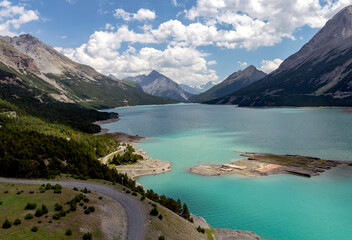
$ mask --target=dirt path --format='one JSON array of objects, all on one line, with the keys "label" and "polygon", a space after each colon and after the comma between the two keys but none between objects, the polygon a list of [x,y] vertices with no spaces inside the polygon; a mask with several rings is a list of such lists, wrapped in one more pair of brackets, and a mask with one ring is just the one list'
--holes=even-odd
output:
[{"label": "dirt path", "polygon": [[106,186],[101,185],[97,184],[72,181],[54,181],[32,180],[16,179],[4,178],[0,178],[0,182],[10,183],[33,184],[44,184],[48,183],[53,184],[59,184],[64,187],[68,187],[72,188],[75,187],[82,188],[86,188],[107,196],[113,199],[119,203],[123,206],[127,214],[128,218],[128,240],[140,240],[144,239],[144,230],[143,226],[146,218],[139,206],[131,199],[125,195],[120,192]]}]

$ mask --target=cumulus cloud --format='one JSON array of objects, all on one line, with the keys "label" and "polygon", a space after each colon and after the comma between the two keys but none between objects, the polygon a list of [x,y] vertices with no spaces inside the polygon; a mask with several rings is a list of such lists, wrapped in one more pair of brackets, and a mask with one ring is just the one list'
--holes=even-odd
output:
[{"label": "cumulus cloud", "polygon": [[[207,54],[198,49],[202,46],[216,46],[229,49],[242,48],[253,50],[261,46],[271,46],[277,44],[284,38],[295,39],[293,34],[296,29],[306,25],[313,28],[322,27],[328,19],[343,7],[352,3],[352,0],[323,1],[319,0],[293,0],[289,1],[273,0],[268,1],[256,0],[198,0],[196,5],[183,12],[189,23],[185,24],[180,20],[171,19],[156,26],[145,24],[131,30],[128,25],[123,25],[116,28],[109,24],[105,25],[105,31],[96,32],[91,35],[88,42],[76,48],[62,49],[63,53],[74,60],[92,66],[101,72],[107,74],[111,73],[120,78],[149,72],[154,68],[180,83],[188,83],[195,85],[218,80],[215,70],[207,69],[217,61],[207,61]],[[155,12],[147,9],[140,9],[135,13],[129,13],[122,9],[115,9],[114,16],[127,22],[135,20],[142,22],[146,20],[152,20],[156,18]],[[273,60],[263,60],[261,70],[269,73],[281,64],[282,60],[275,59]],[[122,43],[129,45],[127,49],[121,50]],[[241,67],[246,67],[248,63],[240,62]],[[171,0],[174,5],[178,2]]]},{"label": "cumulus cloud", "polygon": [[6,0],[2,0],[0,3],[0,31],[1,35],[6,36],[13,36],[18,34],[13,30],[17,30],[24,24],[32,21],[39,20],[39,14],[37,11],[29,10],[25,9],[25,7],[20,5],[12,5],[11,1]]},{"label": "cumulus cloud", "polygon": [[[217,1],[211,0],[198,0],[197,5],[188,10],[185,10],[186,17],[193,21],[201,21],[208,25],[217,25],[224,40],[216,41],[218,46],[229,48],[238,48],[255,49],[261,46],[271,46],[280,42],[284,38],[289,38],[294,39],[293,32],[298,28],[307,25],[313,28],[318,28],[323,26],[329,18],[335,14],[343,7],[352,3],[351,0],[322,1],[316,0],[292,0],[288,1],[276,0],[267,1],[255,0],[221,0]],[[231,26],[231,30],[224,30],[227,26]]]},{"label": "cumulus cloud", "polygon": [[260,70],[264,72],[269,74],[270,73],[278,68],[283,61],[283,60],[276,58],[278,59],[270,60],[263,60],[261,61],[261,65]]},{"label": "cumulus cloud", "polygon": [[114,17],[123,19],[125,21],[130,21],[137,20],[139,21],[152,20],[156,18],[156,16],[155,12],[148,9],[144,9],[142,8],[137,11],[137,13],[130,13],[120,8],[119,9],[115,9]]}]

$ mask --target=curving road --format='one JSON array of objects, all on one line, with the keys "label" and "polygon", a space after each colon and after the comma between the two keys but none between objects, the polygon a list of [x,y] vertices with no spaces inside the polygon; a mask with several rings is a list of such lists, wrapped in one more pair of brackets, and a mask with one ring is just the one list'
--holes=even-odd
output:
[{"label": "curving road", "polygon": [[135,202],[128,197],[121,193],[111,188],[104,186],[87,182],[87,183],[72,181],[52,181],[32,180],[16,179],[4,178],[0,178],[0,182],[10,183],[33,184],[44,184],[48,183],[53,184],[59,184],[65,187],[71,187],[86,188],[97,192],[112,198],[123,206],[127,214],[128,218],[128,240],[143,240],[143,228],[145,217],[140,208]]}]

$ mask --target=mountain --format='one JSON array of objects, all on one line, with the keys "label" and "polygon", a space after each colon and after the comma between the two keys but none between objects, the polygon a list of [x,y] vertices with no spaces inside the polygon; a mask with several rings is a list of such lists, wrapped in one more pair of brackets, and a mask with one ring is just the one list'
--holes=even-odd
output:
[{"label": "mountain", "polygon": [[137,75],[139,76],[125,78],[124,80],[133,81],[140,85],[144,92],[155,96],[164,97],[181,101],[187,101],[192,94],[182,89],[176,82],[154,70],[148,75]]},{"label": "mountain", "polygon": [[206,91],[205,92],[191,98],[190,101],[195,102],[202,102],[222,97],[234,92],[247,86],[254,82],[258,81],[266,76],[267,74],[257,69],[255,66],[251,65],[245,69],[235,72],[225,79],[225,80]]},{"label": "mountain", "polygon": [[195,87],[184,84],[179,84],[181,88],[187,92],[188,92],[195,95],[202,93],[206,91],[212,87],[216,85],[216,83],[210,81],[205,84],[203,84],[199,86],[195,86]]},{"label": "mountain", "polygon": [[263,79],[225,97],[207,102],[207,103],[230,104],[238,104],[241,106],[352,106],[352,6],[348,6],[343,9],[327,22],[323,28],[315,34],[315,36],[296,53],[287,58],[280,66],[279,68]]},{"label": "mountain", "polygon": [[29,34],[25,34],[17,37],[0,37],[0,69],[6,72],[17,75],[18,81],[17,83],[21,82],[22,87],[29,87],[37,89],[43,94],[47,94],[54,99],[65,102],[77,103],[84,106],[99,108],[103,108],[129,105],[148,104],[172,103],[176,101],[164,98],[158,98],[142,92],[131,83],[126,83],[122,81],[117,81],[97,72],[91,67],[74,62],[51,47]]}]

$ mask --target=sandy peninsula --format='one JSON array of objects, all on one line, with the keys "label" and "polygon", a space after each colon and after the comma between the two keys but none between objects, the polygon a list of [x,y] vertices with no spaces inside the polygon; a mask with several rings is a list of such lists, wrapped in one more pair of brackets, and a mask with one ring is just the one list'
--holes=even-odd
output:
[{"label": "sandy peninsula", "polygon": [[342,164],[346,164],[352,167],[352,162],[342,161],[323,160],[318,158],[295,155],[280,155],[260,153],[244,153],[240,155],[247,158],[239,160],[230,163],[218,165],[212,164],[203,164],[190,168],[190,173],[205,176],[216,176],[232,174],[237,174],[252,177],[266,176],[276,174],[291,174],[306,177],[318,176],[325,171]]},{"label": "sandy peninsula", "polygon": [[[143,149],[139,149],[134,146],[139,143],[139,141],[148,138],[137,136],[133,136],[123,133],[112,133],[113,139],[117,140],[120,144],[119,148],[115,151],[104,157],[99,160],[103,163],[107,164],[111,167],[116,169],[119,173],[123,173],[127,174],[130,178],[134,179],[141,176],[161,174],[166,172],[171,171],[172,167],[171,163],[169,162],[149,157]],[[122,165],[117,166],[115,165],[109,165],[109,161],[111,159],[117,154],[122,154],[126,151],[127,145],[132,145],[135,149],[135,154],[141,155],[144,159],[138,160],[136,164]]]}]

